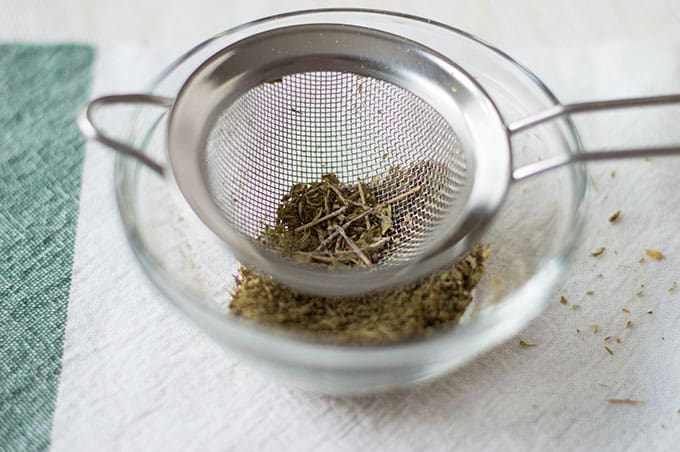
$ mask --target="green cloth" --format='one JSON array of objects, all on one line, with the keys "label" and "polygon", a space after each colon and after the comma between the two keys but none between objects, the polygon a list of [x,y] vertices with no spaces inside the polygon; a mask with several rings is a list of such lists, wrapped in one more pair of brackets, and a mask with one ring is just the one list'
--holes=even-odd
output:
[{"label": "green cloth", "polygon": [[74,123],[77,113],[87,99],[94,53],[90,47],[75,45],[43,45],[0,44],[0,450],[44,450],[48,448],[61,364],[78,212],[81,174],[85,146]]}]

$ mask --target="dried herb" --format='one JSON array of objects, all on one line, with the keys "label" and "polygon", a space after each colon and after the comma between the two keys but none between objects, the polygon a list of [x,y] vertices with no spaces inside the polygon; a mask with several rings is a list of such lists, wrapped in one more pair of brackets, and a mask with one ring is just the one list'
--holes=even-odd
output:
[{"label": "dried herb", "polygon": [[591,324],[589,326],[594,334],[598,334],[599,330],[599,325],[597,324]]},{"label": "dried herb", "polygon": [[377,203],[370,186],[360,181],[354,184],[341,183],[335,174],[325,174],[318,182],[295,184],[282,199],[276,213],[275,227],[266,226],[261,235],[261,241],[271,249],[279,251],[299,262],[316,263],[335,268],[342,267],[371,267],[387,254],[393,243],[394,222],[392,206],[396,203],[420,192],[421,186],[416,186],[383,202]]},{"label": "dried herb", "polygon": [[609,347],[605,346],[604,345],[604,349],[611,355],[614,355],[614,353]]},{"label": "dried herb", "polygon": [[560,299],[560,303],[564,305],[567,305],[568,304],[568,300],[565,296],[561,296]]},{"label": "dried herb", "polygon": [[586,290],[586,295],[589,296],[590,296],[594,295],[594,291],[590,290],[588,290],[587,292]]},{"label": "dried herb", "polygon": [[645,253],[650,258],[656,261],[658,261],[663,260],[665,256],[664,255],[663,253],[657,250],[649,249],[647,249]]},{"label": "dried herb", "polygon": [[613,222],[617,221],[621,214],[622,213],[621,210],[618,210],[612,214],[608,219],[609,222]]},{"label": "dried herb", "polygon": [[234,291],[230,307],[232,314],[266,325],[314,335],[316,339],[324,342],[373,345],[397,342],[429,336],[444,327],[454,325],[460,318],[472,299],[472,291],[485,272],[484,260],[489,256],[489,248],[479,245],[457,263],[432,275],[420,283],[384,292],[356,297],[330,298],[302,294],[272,281],[270,277],[264,276],[242,267],[238,284]]},{"label": "dried herb", "polygon": [[[262,324],[311,335],[317,340],[330,343],[375,345],[397,342],[429,336],[443,327],[454,325],[460,318],[472,300],[472,292],[485,272],[485,263],[490,251],[488,247],[477,245],[456,263],[437,272],[417,283],[398,288],[359,296],[334,298],[302,294],[275,282],[271,278],[244,267],[240,268],[230,307],[231,314]],[[340,181],[335,174],[325,174],[319,181],[295,184],[283,198],[276,212],[275,224],[264,228],[260,238],[265,245],[297,261],[334,268],[371,267],[390,255],[391,250],[398,244],[397,232],[406,232],[413,219],[409,212],[394,214],[401,202],[421,193],[421,186],[409,182],[409,171],[394,168],[383,178],[375,178],[368,183],[359,180],[348,183]],[[384,200],[378,200],[376,195],[384,185],[411,187]],[[398,180],[407,184],[395,184]]]}]

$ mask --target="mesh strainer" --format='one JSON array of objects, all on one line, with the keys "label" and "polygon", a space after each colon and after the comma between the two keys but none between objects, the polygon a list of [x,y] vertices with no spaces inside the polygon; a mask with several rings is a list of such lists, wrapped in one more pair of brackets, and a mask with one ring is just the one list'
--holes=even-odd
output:
[{"label": "mesh strainer", "polygon": [[[464,69],[431,49],[392,33],[351,25],[316,23],[275,29],[248,37],[215,53],[187,79],[175,100],[147,95],[104,96],[91,102],[79,122],[84,135],[136,158],[163,176],[166,169],[138,150],[105,135],[94,125],[93,115],[100,106],[117,103],[153,104],[169,108],[167,147],[172,174],[185,199],[205,224],[229,246],[238,259],[301,291],[326,295],[355,295],[416,280],[453,261],[475,243],[500,206],[511,182],[576,161],[680,153],[677,147],[602,151],[574,154],[513,169],[510,136],[567,113],[680,102],[679,95],[561,105],[521,121],[506,124],[491,99]],[[317,180],[331,171],[347,182],[383,177],[394,167],[413,167],[412,177],[391,179],[374,194],[380,203],[418,188],[418,196],[404,197],[394,204],[395,225],[408,213],[410,227],[397,229],[390,255],[371,269],[333,270],[293,262],[264,247],[258,238],[265,224],[273,224],[278,203],[293,184]]]}]

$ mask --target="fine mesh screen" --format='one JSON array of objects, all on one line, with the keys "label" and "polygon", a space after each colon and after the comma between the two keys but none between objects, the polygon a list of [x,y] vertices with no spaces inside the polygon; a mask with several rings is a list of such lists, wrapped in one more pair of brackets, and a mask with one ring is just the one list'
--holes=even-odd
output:
[{"label": "fine mesh screen", "polygon": [[421,187],[419,194],[402,200],[393,206],[395,233],[391,255],[380,264],[398,264],[417,256],[434,236],[449,231],[443,219],[463,206],[467,175],[467,165],[455,133],[441,115],[420,98],[393,84],[373,78],[340,72],[309,72],[290,75],[258,86],[245,93],[219,115],[209,135],[203,156],[206,181],[213,200],[229,224],[250,239],[257,239],[265,224],[273,225],[277,208],[283,195],[296,183],[318,181],[323,174],[334,172],[342,182],[355,183],[358,178],[375,186],[373,192],[378,202],[389,199],[417,186]]}]

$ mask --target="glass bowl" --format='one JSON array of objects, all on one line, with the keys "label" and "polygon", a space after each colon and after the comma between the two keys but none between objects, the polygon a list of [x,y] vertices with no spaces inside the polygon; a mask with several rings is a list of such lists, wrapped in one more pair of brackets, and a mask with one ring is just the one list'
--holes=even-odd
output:
[{"label": "glass bowl", "polygon": [[[238,263],[224,244],[196,217],[179,192],[171,176],[163,178],[132,159],[119,157],[115,167],[117,200],[127,236],[144,271],[172,303],[219,344],[269,374],[289,384],[315,391],[337,394],[366,393],[406,386],[435,378],[454,369],[515,334],[542,311],[567,262],[567,258],[581,234],[585,191],[585,166],[573,165],[511,184],[505,202],[481,242],[492,246],[487,272],[474,292],[474,300],[458,325],[425,339],[385,346],[328,345],[304,337],[261,326],[230,316],[228,308]],[[556,104],[558,100],[535,75],[504,53],[477,38],[454,28],[417,17],[380,11],[335,9],[295,12],[258,20],[226,31],[194,47],[162,72],[148,92],[174,98],[186,79],[204,61],[219,50],[247,36],[274,28],[315,22],[349,24],[370,27],[404,36],[442,53],[468,71],[489,93],[507,123]],[[567,118],[513,137],[513,163],[515,167],[552,156],[581,151],[578,133]],[[165,137],[167,114],[148,108],[138,108],[124,118],[130,132],[129,141],[155,160],[167,165]]]}]

